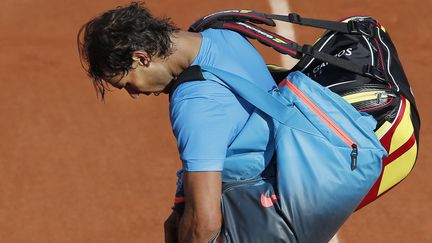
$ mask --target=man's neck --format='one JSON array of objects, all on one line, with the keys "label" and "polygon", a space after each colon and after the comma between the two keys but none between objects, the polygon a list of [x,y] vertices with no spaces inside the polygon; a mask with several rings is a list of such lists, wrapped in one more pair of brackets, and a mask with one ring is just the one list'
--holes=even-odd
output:
[{"label": "man's neck", "polygon": [[172,40],[173,42],[173,52],[168,58],[167,62],[172,73],[173,77],[177,77],[181,72],[190,66],[195,59],[199,52],[201,44],[202,38],[201,34],[183,31],[178,32],[173,34]]}]

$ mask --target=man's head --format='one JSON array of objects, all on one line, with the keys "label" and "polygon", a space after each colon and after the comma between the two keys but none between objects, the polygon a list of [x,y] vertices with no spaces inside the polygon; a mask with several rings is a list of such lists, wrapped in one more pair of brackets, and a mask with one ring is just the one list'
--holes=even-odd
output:
[{"label": "man's head", "polygon": [[[124,88],[131,94],[142,92],[143,93],[160,92],[160,87],[154,90],[150,87],[143,87],[148,84],[124,81],[125,78],[131,79],[145,75],[153,76],[163,72],[163,67],[159,66],[151,65],[151,61],[155,59],[162,60],[167,57],[172,53],[172,46],[171,35],[179,29],[172,24],[168,18],[154,18],[142,3],[133,2],[129,6],[117,8],[106,12],[99,16],[94,18],[81,27],[77,37],[78,48],[81,60],[87,71],[98,93],[103,99],[109,83],[118,88]],[[153,69],[153,72],[146,71],[145,69]],[[155,78],[152,82],[157,82]]]}]

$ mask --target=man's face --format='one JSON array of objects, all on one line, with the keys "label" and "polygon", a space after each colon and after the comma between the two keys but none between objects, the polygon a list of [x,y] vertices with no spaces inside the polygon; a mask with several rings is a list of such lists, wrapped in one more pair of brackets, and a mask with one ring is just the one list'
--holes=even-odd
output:
[{"label": "man's face", "polygon": [[137,98],[141,94],[149,95],[153,93],[157,94],[163,91],[172,79],[173,78],[164,59],[153,58],[155,59],[150,62],[146,62],[142,59],[138,59],[133,61],[132,67],[129,71],[128,74],[123,77],[119,76],[115,77],[107,81],[114,87],[120,89],[125,89],[129,94],[133,98]]}]

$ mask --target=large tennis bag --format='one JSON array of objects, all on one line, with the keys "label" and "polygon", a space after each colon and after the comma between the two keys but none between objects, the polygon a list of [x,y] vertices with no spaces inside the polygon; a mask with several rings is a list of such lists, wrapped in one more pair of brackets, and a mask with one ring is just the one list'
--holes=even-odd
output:
[{"label": "large tennis bag", "polygon": [[[378,123],[375,132],[389,155],[383,161],[383,170],[378,180],[359,206],[360,208],[373,201],[403,180],[413,168],[417,159],[419,138],[420,120],[414,97],[400,61],[395,47],[385,28],[376,20],[368,16],[355,16],[337,21],[333,21],[304,18],[294,13],[283,15],[266,14],[249,10],[225,10],[208,15],[198,20],[190,27],[189,31],[201,31],[206,28],[220,28],[232,30],[272,47],[279,52],[301,60],[292,70],[268,66],[276,82],[282,82],[291,71],[300,71],[304,73],[315,81],[343,97],[359,111],[366,112],[372,115]],[[274,20],[284,21],[290,23],[320,28],[327,30],[319,40],[313,45],[300,45],[286,38],[261,27],[256,24],[275,26]]]},{"label": "large tennis bag", "polygon": [[274,169],[269,168],[260,177],[238,182],[225,183],[222,196],[223,228],[218,240],[222,242],[256,243],[261,242],[292,242],[311,243],[328,242],[346,220],[354,211],[380,175],[381,171],[381,158],[387,154],[374,133],[376,122],[373,117],[365,113],[360,113],[340,96],[323,87],[300,72],[293,72],[270,93],[265,92],[254,84],[234,74],[210,67],[202,67],[203,77],[207,80],[222,81],[235,93],[254,105],[256,109],[247,123],[256,126],[246,126],[236,140],[256,139],[256,131],[260,129],[253,122],[267,116],[271,117],[270,126],[275,145]]},{"label": "large tennis bag", "polygon": [[314,44],[313,48],[320,51],[362,66],[366,65],[374,68],[376,73],[375,77],[370,75],[361,75],[346,69],[312,57],[305,55],[293,69],[301,71],[322,85],[327,87],[344,98],[359,111],[371,114],[378,122],[375,132],[381,143],[389,154],[383,161],[383,170],[378,180],[359,206],[360,208],[373,201],[403,180],[413,168],[417,159],[420,124],[419,115],[416,108],[416,103],[396,50],[385,28],[373,18],[366,16],[356,16],[341,20],[341,23],[355,23],[363,27],[362,32],[355,34],[350,34],[334,31],[328,31]]}]

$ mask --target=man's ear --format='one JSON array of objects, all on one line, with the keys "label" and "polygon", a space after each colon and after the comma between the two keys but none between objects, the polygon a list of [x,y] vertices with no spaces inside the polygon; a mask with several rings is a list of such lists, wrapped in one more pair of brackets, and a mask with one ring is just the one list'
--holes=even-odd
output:
[{"label": "man's ear", "polygon": [[132,57],[133,61],[138,63],[138,65],[141,65],[147,67],[150,65],[151,58],[149,54],[148,56],[148,52],[138,50],[133,52]]}]

